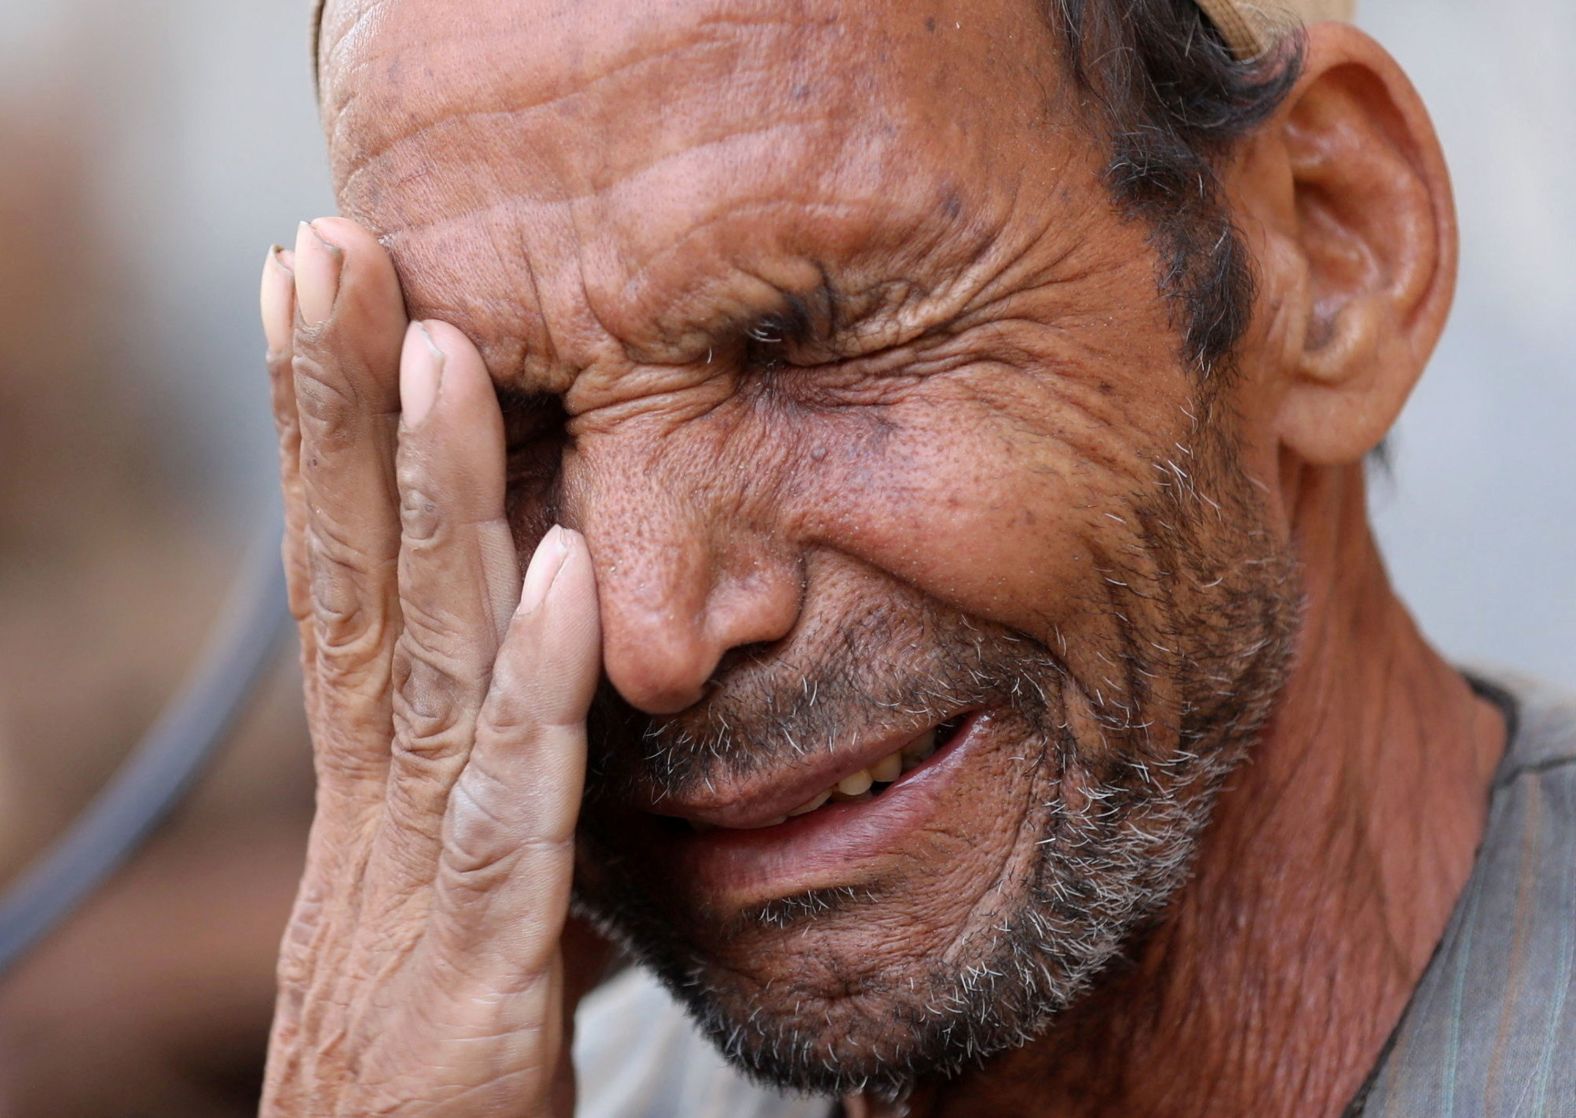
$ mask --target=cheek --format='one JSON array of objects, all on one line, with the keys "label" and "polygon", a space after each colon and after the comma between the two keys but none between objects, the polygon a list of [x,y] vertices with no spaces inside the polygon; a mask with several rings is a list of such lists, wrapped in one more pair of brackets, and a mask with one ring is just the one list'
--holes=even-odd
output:
[{"label": "cheek", "polygon": [[1138,508],[1156,490],[1158,449],[1183,438],[1180,408],[1158,399],[1137,412],[1120,408],[1097,390],[1079,394],[1063,384],[1051,390],[1027,376],[1017,375],[1007,390],[983,393],[978,386],[892,405],[878,419],[850,416],[835,421],[840,425],[879,423],[879,433],[860,437],[829,433],[825,445],[845,448],[831,453],[807,486],[808,532],[817,542],[888,572],[967,614],[1043,635],[1099,600],[1097,581],[1141,551]]}]

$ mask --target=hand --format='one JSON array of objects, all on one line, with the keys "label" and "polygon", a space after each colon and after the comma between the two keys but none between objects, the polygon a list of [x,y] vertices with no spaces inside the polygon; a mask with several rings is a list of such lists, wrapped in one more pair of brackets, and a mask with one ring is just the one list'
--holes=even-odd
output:
[{"label": "hand", "polygon": [[572,871],[572,843],[584,772],[585,717],[600,670],[600,639],[592,568],[583,538],[556,526],[540,541],[522,583],[505,509],[505,449],[501,410],[479,353],[457,329],[441,323],[408,323],[392,261],[370,234],[342,218],[302,226],[294,254],[275,250],[265,264],[262,300],[287,519],[284,559],[301,642],[318,790],[306,868],[280,951],[278,996],[262,1109],[267,1116],[570,1114],[573,1098],[563,941]]}]

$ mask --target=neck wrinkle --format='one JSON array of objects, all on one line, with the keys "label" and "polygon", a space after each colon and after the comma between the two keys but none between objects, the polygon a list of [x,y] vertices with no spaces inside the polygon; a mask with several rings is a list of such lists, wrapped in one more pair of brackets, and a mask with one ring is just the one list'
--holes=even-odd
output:
[{"label": "neck wrinkle", "polygon": [[1261,740],[1221,794],[1190,880],[1143,942],[1042,1039],[936,1090],[911,1116],[1001,1114],[1142,1118],[1339,1115],[1366,1078],[1430,959],[1470,873],[1486,820],[1489,785],[1505,744],[1504,717],[1429,646],[1392,590],[1368,526],[1361,468],[1310,471],[1297,487],[1291,527],[1303,565],[1306,612],[1290,679]]}]

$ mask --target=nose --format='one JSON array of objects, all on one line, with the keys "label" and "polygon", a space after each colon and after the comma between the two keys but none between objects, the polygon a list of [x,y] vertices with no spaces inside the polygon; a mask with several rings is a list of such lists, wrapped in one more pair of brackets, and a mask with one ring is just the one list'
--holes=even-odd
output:
[{"label": "nose", "polygon": [[794,628],[801,606],[803,587],[799,560],[760,509],[751,510],[743,477],[719,485],[716,468],[697,470],[693,455],[622,453],[606,435],[599,446],[586,439],[577,450],[573,484],[566,486],[566,509],[587,540],[596,564],[604,646],[604,668],[613,687],[633,706],[652,715],[674,714],[698,702],[725,655],[732,650],[782,639]]}]

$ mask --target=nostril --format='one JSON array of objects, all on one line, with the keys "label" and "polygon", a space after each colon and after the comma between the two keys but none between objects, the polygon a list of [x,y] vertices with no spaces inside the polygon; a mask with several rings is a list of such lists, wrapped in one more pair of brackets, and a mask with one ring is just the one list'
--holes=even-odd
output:
[{"label": "nostril", "polygon": [[731,648],[722,655],[707,681],[707,688],[715,687],[725,678],[737,671],[746,669],[756,664],[772,660],[779,655],[786,641],[782,639],[752,642]]},{"label": "nostril", "polygon": [[594,453],[607,453],[606,446],[585,450],[567,463],[566,486],[597,566],[605,668],[608,679],[628,704],[649,715],[674,715],[706,699],[719,677],[753,660],[774,654],[797,622],[803,586],[797,556],[759,530],[739,522],[735,501],[720,509],[710,502],[713,492],[680,494],[675,486],[656,486],[650,472],[632,463],[591,462]]},{"label": "nostril", "polygon": [[691,628],[674,623],[670,617],[665,625],[628,625],[629,617],[608,619],[608,600],[604,599],[604,660],[608,678],[626,702],[649,715],[673,715],[700,702],[732,674],[780,655],[785,638],[732,644],[726,631],[707,627],[703,622]]}]

